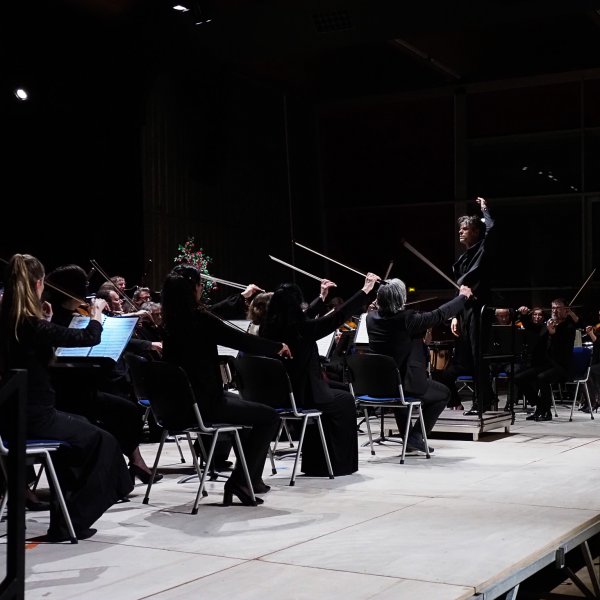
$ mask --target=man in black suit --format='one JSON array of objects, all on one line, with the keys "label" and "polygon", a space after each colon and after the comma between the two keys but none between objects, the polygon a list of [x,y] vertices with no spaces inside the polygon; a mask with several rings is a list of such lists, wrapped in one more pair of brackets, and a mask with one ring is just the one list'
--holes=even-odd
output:
[{"label": "man in black suit", "polygon": [[[428,377],[427,360],[423,339],[428,328],[438,325],[462,310],[467,300],[473,294],[468,286],[461,286],[458,296],[431,312],[419,312],[404,308],[406,300],[406,286],[400,279],[391,279],[379,288],[377,294],[377,310],[369,312],[367,316],[367,326],[370,350],[376,353],[391,356],[398,366],[406,394],[420,399],[427,436],[451,397],[448,387]],[[408,451],[426,451],[419,419],[410,430],[406,442]],[[406,410],[397,409],[395,415],[400,431],[405,431],[406,423]]]}]

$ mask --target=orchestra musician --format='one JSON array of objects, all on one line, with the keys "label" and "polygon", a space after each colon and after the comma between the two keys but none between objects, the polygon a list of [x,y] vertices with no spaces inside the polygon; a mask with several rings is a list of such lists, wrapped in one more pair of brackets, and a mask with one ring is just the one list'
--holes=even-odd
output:
[{"label": "orchestra musician", "polygon": [[[284,363],[290,379],[296,401],[300,406],[319,409],[322,413],[322,421],[334,475],[346,475],[358,471],[358,447],[356,433],[356,411],[354,399],[348,391],[330,388],[322,377],[317,341],[332,332],[369,302],[368,298],[380,277],[368,272],[361,290],[356,293],[337,310],[317,318],[313,318],[301,309],[304,303],[302,292],[297,285],[288,283],[281,285],[274,293],[269,303],[266,317],[259,331],[261,336],[271,339],[281,339],[288,344],[294,356],[293,360]],[[328,472],[320,439],[315,427],[307,430],[303,448],[301,469],[306,475],[327,476]],[[322,294],[311,305],[312,314],[319,314],[323,298]]]},{"label": "orchestra musician", "polygon": [[545,323],[546,331],[542,334],[546,336],[545,355],[539,364],[519,372],[515,376],[515,382],[523,391],[529,403],[537,402],[535,412],[527,417],[526,420],[545,421],[552,420],[551,407],[551,384],[565,381],[568,377],[569,368],[575,339],[577,317],[566,304],[565,300],[560,297],[552,301],[552,311],[551,318]]},{"label": "orchestra musician", "polygon": [[[182,367],[186,372],[196,396],[202,415],[212,422],[226,422],[242,425],[250,425],[251,429],[242,431],[241,436],[249,472],[255,494],[264,493],[270,489],[262,480],[262,474],[270,442],[276,434],[279,419],[275,410],[267,405],[243,400],[233,393],[224,390],[220,373],[217,344],[256,354],[287,357],[291,356],[288,346],[284,343],[268,340],[236,330],[225,323],[201,304],[203,281],[198,270],[188,263],[177,266],[169,273],[164,282],[161,296],[164,331],[164,360]],[[225,486],[223,503],[229,505],[234,494],[244,505],[255,506],[264,502],[258,497],[255,502],[246,486],[241,464],[236,460],[236,465]]]},{"label": "orchestra musician", "polygon": [[[450,398],[450,391],[446,385],[428,378],[427,365],[428,356],[424,342],[428,329],[440,324],[464,309],[466,302],[472,295],[471,289],[464,285],[460,287],[459,295],[449,302],[430,312],[420,312],[405,308],[406,298],[406,285],[399,279],[386,280],[386,285],[380,286],[377,292],[377,301],[378,309],[367,313],[367,329],[369,336],[369,347],[371,351],[393,357],[399,369],[406,393],[421,400],[423,416],[427,437],[433,428],[439,416],[446,406]],[[409,430],[408,438],[405,440],[406,452],[427,452],[419,419]],[[395,409],[395,417],[400,432],[406,431],[407,410]],[[429,453],[433,452],[433,448],[429,448]]]},{"label": "orchestra musician", "polygon": [[[39,259],[27,254],[16,254],[10,259],[7,269],[6,285],[0,313],[0,374],[16,368],[27,370],[28,387],[26,413],[26,436],[32,439],[53,439],[68,442],[68,447],[62,447],[55,452],[53,460],[77,538],[86,540],[97,531],[90,527],[108,508],[128,495],[133,486],[117,441],[111,434],[92,424],[86,418],[56,410],[56,396],[50,380],[49,365],[54,357],[54,348],[61,346],[72,347],[93,346],[100,342],[102,331],[101,319],[105,301],[95,301],[90,307],[90,321],[84,329],[67,328],[51,322],[52,312],[49,304],[41,300],[44,288],[45,270]],[[69,535],[58,503],[53,496],[51,503],[50,524],[46,538],[50,542],[69,541]]]},{"label": "orchestra musician", "polygon": [[600,322],[594,326],[586,326],[585,331],[589,338],[593,344],[593,350],[592,363],[590,371],[590,392],[592,399],[592,409],[596,411],[600,403]]},{"label": "orchestra musician", "polygon": [[[52,369],[52,380],[57,392],[57,406],[63,410],[83,416],[112,434],[118,441],[123,453],[129,460],[129,468],[132,481],[137,477],[144,483],[148,483],[150,476],[150,469],[142,457],[139,446],[143,438],[143,411],[133,397],[133,392],[129,379],[122,372],[123,366],[91,368],[81,365],[80,370],[75,367]],[[85,294],[87,276],[83,268],[73,263],[56,268],[46,276],[46,281],[53,286],[45,289],[44,296],[52,306],[52,322],[67,327],[80,306],[80,298]],[[163,474],[157,474],[155,481],[162,479]],[[123,365],[125,361],[118,361]]]}]

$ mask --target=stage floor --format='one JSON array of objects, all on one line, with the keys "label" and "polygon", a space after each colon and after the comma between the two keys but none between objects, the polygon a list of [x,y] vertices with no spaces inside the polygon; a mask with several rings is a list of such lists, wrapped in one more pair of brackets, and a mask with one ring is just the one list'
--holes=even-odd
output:
[{"label": "stage floor", "polygon": [[[404,465],[398,464],[399,444],[376,445],[376,457],[371,455],[368,447],[360,447],[360,472],[332,480],[299,476],[294,487],[288,487],[292,459],[279,460],[277,476],[265,469],[265,481],[273,487],[261,507],[221,506],[223,483],[211,483],[197,515],[190,514],[198,483],[180,483],[186,466],[180,464],[175,444],[168,443],[161,463],[166,477],[153,487],[149,505],[142,505],[145,486],[138,483],[129,502],[112,507],[96,524],[98,534],[78,544],[29,544],[26,553],[26,599],[84,599],[120,600],[197,598],[250,600],[276,596],[292,599],[388,600],[395,599],[460,600],[484,593],[486,600],[494,597],[514,579],[542,562],[579,533],[600,529],[600,419],[578,412],[569,424],[567,406],[559,406],[559,419],[541,423],[526,421],[524,412],[518,412],[510,432],[485,432],[478,440],[454,434],[429,440],[436,450],[429,461],[423,456],[408,456]],[[28,512],[27,538],[46,533],[49,514]],[[149,464],[153,460],[156,444],[144,444],[142,450]],[[5,565],[5,544],[0,549]]]}]

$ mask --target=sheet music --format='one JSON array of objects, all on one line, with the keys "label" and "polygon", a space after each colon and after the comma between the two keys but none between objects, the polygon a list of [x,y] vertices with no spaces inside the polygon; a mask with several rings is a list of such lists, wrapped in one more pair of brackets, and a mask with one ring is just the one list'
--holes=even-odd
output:
[{"label": "sheet music", "polygon": [[[227,321],[223,322],[236,330],[240,329],[245,332],[247,332],[251,323],[251,320],[231,320]],[[239,351],[235,349],[224,346],[218,345],[217,347],[219,356],[226,356],[237,357]]]},{"label": "sheet music", "polygon": [[363,313],[360,317],[355,338],[353,343],[357,344],[369,345],[369,339],[366,322],[367,313]]},{"label": "sheet music", "polygon": [[316,341],[318,349],[319,355],[320,356],[325,358],[329,358],[330,351],[332,347],[334,338],[336,334],[336,329],[333,332],[324,337]]},{"label": "sheet music", "polygon": [[[93,357],[110,358],[116,362],[120,357],[131,337],[138,321],[138,317],[111,317],[104,314],[102,322],[103,329],[100,343],[98,345],[89,347],[60,347],[56,349],[56,356],[60,358],[71,357],[85,358],[86,357]],[[75,315],[72,320],[69,326],[71,328],[83,329],[88,325],[90,318],[82,316]]]}]

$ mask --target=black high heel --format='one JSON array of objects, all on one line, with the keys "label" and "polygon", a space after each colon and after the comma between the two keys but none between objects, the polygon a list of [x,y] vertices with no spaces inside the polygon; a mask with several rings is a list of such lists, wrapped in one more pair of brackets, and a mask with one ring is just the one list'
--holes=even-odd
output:
[{"label": "black high heel", "polygon": [[[150,483],[151,473],[134,464],[130,464],[129,469],[130,475],[133,483],[135,483],[136,476],[144,485]],[[163,478],[163,474],[156,473],[154,479],[154,483],[155,483]]]},{"label": "black high heel", "polygon": [[225,484],[224,488],[223,503],[224,506],[229,506],[232,504],[233,496],[236,496],[244,506],[256,506],[265,502],[262,499],[257,497],[253,500],[251,495],[247,487],[228,480]]}]

